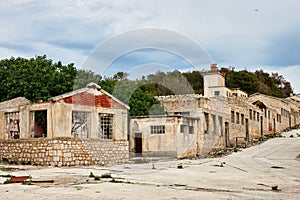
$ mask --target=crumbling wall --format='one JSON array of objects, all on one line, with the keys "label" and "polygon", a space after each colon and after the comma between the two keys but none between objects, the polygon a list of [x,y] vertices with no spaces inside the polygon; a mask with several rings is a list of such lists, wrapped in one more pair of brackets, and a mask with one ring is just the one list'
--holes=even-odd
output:
[{"label": "crumbling wall", "polygon": [[103,165],[129,162],[128,141],[112,141],[90,140],[82,140],[67,138],[62,138],[60,139],[41,139],[19,140],[0,140],[0,160],[8,160],[9,162],[28,163],[35,165],[67,166],[89,165],[98,164]]}]

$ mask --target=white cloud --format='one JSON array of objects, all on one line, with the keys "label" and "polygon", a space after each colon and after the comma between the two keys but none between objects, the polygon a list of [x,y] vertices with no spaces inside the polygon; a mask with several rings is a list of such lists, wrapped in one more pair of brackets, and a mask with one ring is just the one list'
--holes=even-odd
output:
[{"label": "white cloud", "polygon": [[270,70],[277,70],[284,75],[286,79],[290,80],[295,89],[299,92],[297,79],[295,77],[299,74],[296,69],[300,64],[300,60],[295,52],[300,52],[299,39],[300,20],[298,16],[300,12],[300,2],[296,0],[276,1],[267,0],[263,1],[257,0],[241,0],[181,1],[162,0],[150,1],[140,1],[136,0],[128,1],[78,0],[68,0],[64,1],[56,0],[49,1],[29,0],[0,1],[0,24],[1,28],[0,37],[0,52],[1,58],[22,56],[31,57],[42,53],[55,60],[61,60],[65,63],[75,62],[78,67],[83,63],[88,52],[108,38],[133,29],[149,27],[173,30],[191,38],[203,46],[212,57],[214,62],[223,63],[234,66],[244,66],[251,70],[258,66],[275,66]]}]

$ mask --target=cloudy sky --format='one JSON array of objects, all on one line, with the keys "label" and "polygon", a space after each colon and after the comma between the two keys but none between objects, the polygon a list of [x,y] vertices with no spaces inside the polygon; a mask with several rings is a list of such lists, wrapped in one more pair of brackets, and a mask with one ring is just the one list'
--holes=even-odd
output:
[{"label": "cloudy sky", "polygon": [[245,69],[252,71],[262,69],[268,72],[278,72],[291,82],[295,92],[300,93],[299,73],[300,65],[300,2],[296,0],[246,0],[174,1],[162,0],[144,1],[132,0],[128,1],[72,0],[12,0],[0,2],[0,23],[1,27],[0,36],[0,58],[21,57],[32,57],[45,54],[49,58],[55,61],[61,60],[64,64],[73,63],[79,68],[90,69],[104,75],[110,75],[118,71],[124,71],[134,74],[148,73],[149,71],[175,69],[185,70],[202,69],[209,66],[211,62],[217,63],[221,67],[234,67],[238,70]]}]

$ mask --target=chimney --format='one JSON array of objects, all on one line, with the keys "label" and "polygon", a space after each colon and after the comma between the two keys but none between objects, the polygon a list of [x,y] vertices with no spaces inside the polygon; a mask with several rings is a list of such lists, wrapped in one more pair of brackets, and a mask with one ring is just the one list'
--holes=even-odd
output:
[{"label": "chimney", "polygon": [[218,69],[217,64],[211,64],[211,72],[218,72]]}]

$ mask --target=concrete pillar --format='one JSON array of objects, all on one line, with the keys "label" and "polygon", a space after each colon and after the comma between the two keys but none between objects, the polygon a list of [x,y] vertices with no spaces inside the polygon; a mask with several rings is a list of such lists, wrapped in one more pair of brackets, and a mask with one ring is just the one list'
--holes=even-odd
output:
[{"label": "concrete pillar", "polygon": [[4,112],[0,111],[0,138],[1,140],[7,138],[5,137],[6,131],[6,121]]},{"label": "concrete pillar", "polygon": [[52,107],[52,114],[53,120],[52,118],[53,124],[53,138],[60,137],[66,137],[70,138],[73,136],[71,136],[72,116],[72,105],[67,104],[58,102],[56,102]]}]

